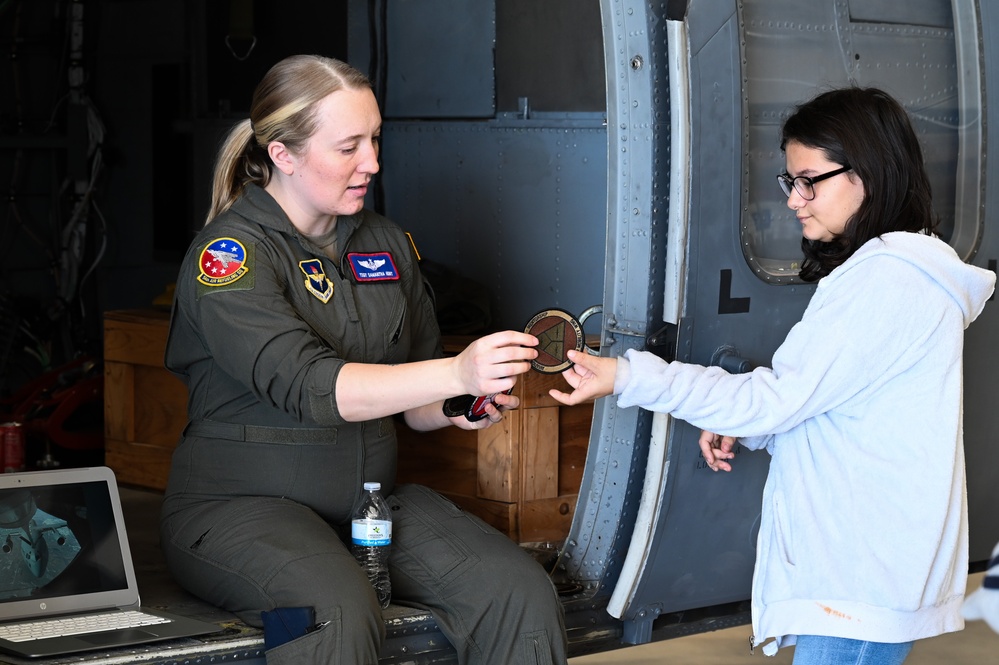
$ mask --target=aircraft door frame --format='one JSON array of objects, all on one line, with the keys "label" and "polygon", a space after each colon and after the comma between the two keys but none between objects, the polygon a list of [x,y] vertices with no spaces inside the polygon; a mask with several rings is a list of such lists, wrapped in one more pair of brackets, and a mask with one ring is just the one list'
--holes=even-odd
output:
[{"label": "aircraft door frame", "polygon": [[[733,370],[768,363],[773,351],[807,304],[813,287],[798,285],[776,290],[756,277],[744,258],[739,231],[744,196],[747,119],[739,4],[732,0],[691,3],[684,21],[670,21],[671,134],[690,149],[673,150],[667,265],[680,267],[667,275],[664,311],[676,328],[675,359],[703,364],[721,364],[723,354],[733,361]],[[652,620],[664,613],[746,600],[754,563],[760,497],[769,463],[767,454],[740,452],[737,475],[715,474],[703,464],[696,442],[700,432],[685,423],[657,415],[649,463],[640,514],[650,518],[638,523],[608,611],[625,621],[625,640],[638,643],[650,640]]]},{"label": "aircraft door frame", "polygon": [[[655,77],[662,70],[661,56],[649,47],[654,40],[666,38],[658,22],[645,5],[617,0],[600,0],[604,38],[607,106],[608,178],[607,228],[601,345],[601,355],[623,355],[627,349],[646,348],[650,340],[649,322],[662,320],[664,254],[657,239],[665,230],[665,183],[656,162],[668,162],[668,110],[659,105],[662,90]],[[611,400],[599,400],[595,405],[587,457],[573,521],[557,567],[586,590],[578,599],[565,599],[567,609],[589,606],[595,597],[607,597],[616,582],[638,508],[648,453],[652,415],[637,409],[622,410]]]}]

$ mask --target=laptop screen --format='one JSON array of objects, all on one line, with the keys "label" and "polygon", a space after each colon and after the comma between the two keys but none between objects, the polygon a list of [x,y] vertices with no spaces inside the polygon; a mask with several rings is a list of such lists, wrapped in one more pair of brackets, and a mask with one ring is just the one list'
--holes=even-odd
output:
[{"label": "laptop screen", "polygon": [[138,601],[123,525],[116,485],[110,471],[97,468],[0,475],[0,620],[134,604]]}]

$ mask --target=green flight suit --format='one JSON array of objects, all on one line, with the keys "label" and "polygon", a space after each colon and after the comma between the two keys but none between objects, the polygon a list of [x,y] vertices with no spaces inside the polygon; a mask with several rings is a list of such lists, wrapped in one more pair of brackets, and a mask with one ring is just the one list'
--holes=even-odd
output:
[{"label": "green flight suit", "polygon": [[370,211],[337,219],[337,263],[293,227],[272,196],[253,184],[238,201],[199,233],[183,262],[177,285],[165,363],[189,387],[188,425],[174,454],[161,522],[162,542],[170,570],[184,587],[205,600],[236,613],[250,625],[260,625],[260,612],[278,607],[312,606],[324,627],[267,652],[268,663],[375,664],[385,629],[374,593],[343,541],[365,481],[379,481],[393,510],[393,540],[390,567],[394,598],[429,608],[465,664],[565,663],[566,643],[561,605],[546,572],[511,540],[425,487],[395,485],[397,453],[393,418],[347,424],[339,414],[333,388],[340,370],[346,362],[401,363],[441,357],[442,353],[433,304],[422,279],[411,240],[394,223]]}]

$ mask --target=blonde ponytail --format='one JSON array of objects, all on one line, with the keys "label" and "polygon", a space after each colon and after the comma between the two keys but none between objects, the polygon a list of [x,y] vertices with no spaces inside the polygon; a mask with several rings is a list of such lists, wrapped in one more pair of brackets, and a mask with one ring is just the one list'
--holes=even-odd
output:
[{"label": "blonde ponytail", "polygon": [[243,119],[230,130],[219,151],[214,169],[211,205],[204,224],[206,224],[230,207],[242,194],[247,182],[256,182],[264,187],[269,179],[269,168],[266,158],[262,158],[257,146],[250,119]]}]

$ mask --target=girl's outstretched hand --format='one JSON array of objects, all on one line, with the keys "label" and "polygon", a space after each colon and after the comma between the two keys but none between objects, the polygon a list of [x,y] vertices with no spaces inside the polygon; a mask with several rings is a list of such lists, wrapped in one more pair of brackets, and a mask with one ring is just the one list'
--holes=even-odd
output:
[{"label": "girl's outstretched hand", "polygon": [[611,357],[601,357],[578,351],[570,350],[567,354],[569,360],[573,362],[573,366],[563,371],[562,375],[574,391],[568,393],[554,389],[549,390],[550,395],[559,402],[566,405],[574,405],[593,400],[613,393],[614,384],[617,368],[617,358]]}]

